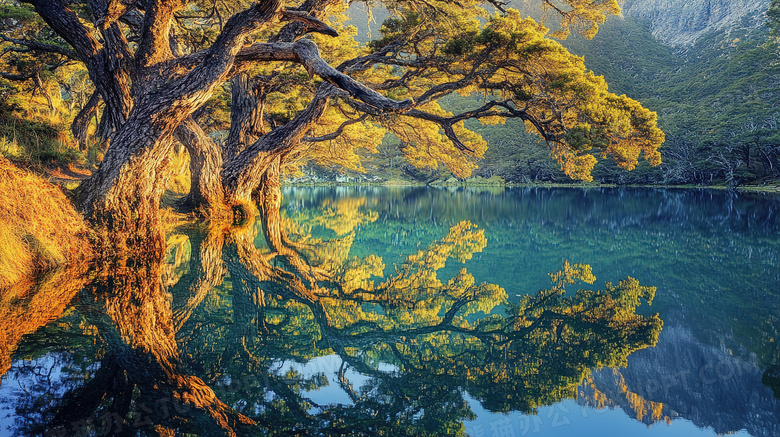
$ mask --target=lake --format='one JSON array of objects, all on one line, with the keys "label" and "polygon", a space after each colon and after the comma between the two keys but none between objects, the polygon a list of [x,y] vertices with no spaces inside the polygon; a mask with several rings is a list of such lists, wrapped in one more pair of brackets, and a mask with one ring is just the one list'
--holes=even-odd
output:
[{"label": "lake", "polygon": [[169,247],[164,259],[148,260],[128,257],[82,275],[54,271],[35,284],[13,289],[0,301],[0,435],[288,435],[655,436],[780,436],[780,196],[722,191],[624,188],[441,188],[318,187],[284,189],[284,205],[263,221],[224,226],[203,224],[174,227],[165,235]]}]

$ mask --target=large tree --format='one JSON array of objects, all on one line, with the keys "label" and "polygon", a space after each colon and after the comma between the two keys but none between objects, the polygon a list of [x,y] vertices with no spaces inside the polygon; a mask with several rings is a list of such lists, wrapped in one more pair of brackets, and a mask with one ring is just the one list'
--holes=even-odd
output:
[{"label": "large tree", "polygon": [[[642,153],[651,164],[659,164],[663,134],[656,126],[656,116],[630,98],[609,93],[604,80],[586,69],[582,60],[548,37],[546,27],[497,1],[382,0],[390,15],[381,29],[381,38],[361,47],[343,25],[345,2],[339,0],[267,1],[153,0],[25,0],[62,41],[45,45],[28,38],[17,40],[17,45],[42,53],[49,50],[84,64],[96,91],[84,109],[92,116],[103,101],[98,117],[107,152],[98,170],[79,188],[85,214],[114,228],[142,229],[158,224],[160,199],[168,176],[168,158],[175,143],[184,145],[190,156],[192,180],[190,200],[202,213],[214,217],[254,213],[257,202],[262,212],[276,209],[280,198],[279,179],[285,165],[315,155],[328,162],[357,167],[355,148],[375,148],[388,133],[400,138],[406,158],[417,167],[445,166],[457,176],[468,176],[487,144],[463,125],[468,118],[493,123],[519,117],[546,142],[568,176],[588,180],[597,156],[613,158],[621,167],[631,170]],[[561,18],[562,29],[577,28],[592,36],[607,15],[620,12],[615,0],[541,0],[542,5]],[[214,110],[209,101],[229,86],[231,95],[228,133],[218,142],[206,115]],[[473,109],[453,114],[443,109],[436,101],[454,92],[477,96]]]}]

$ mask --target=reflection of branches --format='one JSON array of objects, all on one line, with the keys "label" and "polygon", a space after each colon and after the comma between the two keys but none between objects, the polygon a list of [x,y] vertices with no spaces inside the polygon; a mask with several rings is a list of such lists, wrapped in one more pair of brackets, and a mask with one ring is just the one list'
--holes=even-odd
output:
[{"label": "reflection of branches", "polygon": [[[281,268],[273,266],[269,263],[267,258],[258,252],[254,245],[254,236],[249,228],[243,232],[232,236],[234,245],[226,249],[225,258],[230,270],[232,281],[236,290],[246,290],[250,293],[260,289],[265,293],[271,293],[284,296],[308,305],[316,315],[328,325],[329,316],[312,289],[307,284],[311,278],[306,269],[296,269],[297,273],[304,276],[306,282],[296,275]],[[296,266],[303,262],[303,258],[293,254],[296,263],[288,264]],[[280,225],[276,223],[274,224],[266,225],[265,229],[279,229]]]},{"label": "reflection of branches", "polygon": [[[533,411],[536,405],[552,402],[571,394],[590,368],[623,364],[629,352],[654,343],[661,325],[657,316],[645,318],[633,312],[643,299],[651,301],[654,290],[630,279],[597,291],[582,290],[566,298],[565,286],[578,280],[594,282],[588,266],[566,264],[561,272],[553,276],[553,287],[525,298],[520,304],[508,306],[508,316],[489,315],[495,306],[505,302],[506,294],[500,287],[476,283],[465,270],[443,284],[435,275],[449,257],[465,261],[484,246],[484,236],[466,221],[452,228],[448,236],[414,255],[381,284],[374,285],[367,272],[377,273],[377,260],[349,261],[311,288],[292,272],[270,264],[251,244],[253,237],[233,238],[237,248],[232,257],[226,257],[232,277],[275,298],[266,303],[265,314],[284,314],[284,324],[275,326],[277,341],[289,342],[285,327],[291,332],[313,324],[320,341],[310,340],[311,353],[322,354],[321,345],[327,345],[343,362],[338,374],[338,383],[356,405],[354,409],[329,408],[308,420],[336,422],[335,417],[353,417],[357,410],[387,411],[387,417],[428,416],[420,401],[426,394],[409,388],[437,384],[439,400],[449,398],[453,404],[463,403],[461,386],[491,409]],[[370,397],[356,391],[346,377],[346,365],[373,379],[377,393]],[[400,372],[383,373],[370,364],[378,359],[399,365]],[[379,392],[389,395],[385,403],[379,402]],[[287,404],[292,399],[288,393],[282,396]]]},{"label": "reflection of branches", "polygon": [[[186,290],[185,296],[174,292],[173,312],[174,329],[177,333],[190,317],[192,313],[214,287],[221,283],[226,271],[221,259],[224,242],[224,230],[212,227],[203,237],[198,233],[194,233],[190,238],[193,257],[189,264],[193,266],[193,271],[190,275],[190,280],[180,286]],[[186,296],[186,301],[180,302],[176,300],[183,300]]]},{"label": "reflection of branches", "polygon": [[84,266],[76,266],[72,268],[63,268],[52,271],[34,281],[26,281],[16,284],[12,287],[3,291],[0,295],[0,376],[4,375],[11,366],[11,355],[24,335],[32,333],[40,327],[57,318],[87,281]]},{"label": "reflection of branches", "polygon": [[[162,286],[161,260],[157,258],[129,268],[120,266],[90,287],[82,296],[82,303],[89,303],[90,312],[86,314],[108,346],[109,354],[103,361],[95,377],[82,386],[68,392],[51,411],[52,421],[46,425],[51,430],[60,430],[64,432],[89,432],[79,427],[98,427],[106,434],[113,432],[121,434],[129,428],[205,432],[211,435],[235,435],[240,430],[248,431],[254,422],[225,405],[201,379],[184,371],[181,365],[176,344],[172,310],[168,295]],[[89,419],[93,420],[91,425],[84,425]],[[100,313],[94,312],[95,307],[102,309]]]},{"label": "reflection of branches", "polygon": [[[257,226],[247,224],[227,231],[215,225],[207,234],[189,236],[192,249],[189,276],[179,281],[171,297],[165,290],[160,260],[149,260],[127,268],[125,261],[81,295],[83,313],[98,332],[107,350],[94,376],[67,393],[45,412],[47,426],[71,432],[74,423],[92,422],[92,433],[193,432],[215,435],[247,435],[266,431],[296,434],[444,434],[463,426],[459,421],[474,418],[464,394],[479,400],[487,410],[532,412],[537,407],[571,395],[590,369],[623,364],[628,353],[654,343],[662,322],[656,317],[641,317],[634,311],[643,300],[651,301],[654,290],[629,279],[597,291],[583,290],[567,294],[564,288],[578,281],[594,282],[588,266],[565,264],[549,289],[525,297],[517,304],[507,304],[505,290],[493,284],[478,284],[464,268],[448,280],[439,279],[439,271],[451,261],[466,261],[486,246],[485,233],[466,221],[453,226],[447,235],[409,257],[383,280],[384,264],[378,256],[327,261],[314,270],[308,260],[326,258],[315,253],[321,242],[308,237],[305,257],[290,245],[284,255],[271,244],[283,245],[281,216],[270,209],[260,213],[263,233],[278,232],[276,236],[265,236],[272,253],[263,253],[255,247]],[[300,373],[285,364],[333,354],[338,359],[337,384],[347,395],[352,405],[319,405],[305,393],[329,384],[323,373]],[[230,280],[206,306],[204,297],[228,270]],[[349,380],[350,369],[369,378],[359,387]],[[202,309],[210,315],[209,329],[200,328],[203,319],[193,313]],[[183,370],[187,367],[196,369],[200,377]],[[382,370],[381,363],[393,366],[393,371]]]},{"label": "reflection of branches", "polygon": [[[282,198],[279,175],[280,169],[280,161],[278,158],[266,171],[265,180],[257,194],[259,199],[261,218],[265,240],[274,255],[280,258],[297,278],[306,283],[308,287],[314,286],[318,280],[323,279],[322,272],[311,266],[296,244],[291,241],[282,227],[280,208]],[[240,238],[239,249],[244,259],[253,258],[256,250],[252,241],[245,236]],[[257,266],[257,262],[249,261],[249,265]],[[269,272],[265,268],[260,269]]]}]

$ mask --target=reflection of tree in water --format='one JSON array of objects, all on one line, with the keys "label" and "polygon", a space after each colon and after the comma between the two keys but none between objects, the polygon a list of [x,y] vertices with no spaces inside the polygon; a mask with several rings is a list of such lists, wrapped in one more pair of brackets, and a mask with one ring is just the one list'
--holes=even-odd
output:
[{"label": "reflection of tree in water", "polygon": [[162,259],[139,261],[129,257],[114,263],[80,294],[77,306],[86,322],[94,326],[103,345],[97,368],[87,381],[68,390],[60,399],[40,412],[41,421],[28,423],[22,433],[34,435],[88,435],[95,433],[106,435],[134,435],[138,431],[159,435],[173,435],[177,432],[224,434],[229,430],[249,431],[254,422],[223,403],[203,381],[183,368],[175,336],[174,315],[169,294],[162,285]]},{"label": "reflection of tree in water", "polygon": [[80,265],[72,268],[62,268],[51,271],[36,280],[23,281],[8,288],[0,290],[0,376],[4,375],[11,367],[11,356],[19,344],[23,336],[31,334],[41,327],[61,316],[70,302],[87,281],[85,266]]},{"label": "reflection of tree in water", "polygon": [[[466,392],[490,410],[534,412],[537,406],[576,396],[576,387],[590,369],[624,364],[628,353],[655,343],[662,324],[657,316],[641,317],[634,312],[642,299],[651,301],[655,290],[629,279],[597,291],[566,292],[564,287],[579,281],[594,282],[588,265],[567,265],[553,276],[552,287],[509,305],[505,290],[494,284],[478,284],[464,268],[446,282],[437,276],[448,260],[464,262],[486,246],[485,232],[466,221],[453,226],[445,237],[414,254],[387,276],[381,257],[347,258],[354,226],[331,228],[343,237],[328,241],[291,233],[306,227],[282,219],[277,204],[261,209],[262,224],[230,229],[213,225],[189,236],[190,265],[179,281],[171,266],[164,272],[162,260],[124,260],[82,293],[79,309],[105,344],[99,367],[88,381],[70,389],[42,415],[43,420],[23,431],[32,434],[61,429],[63,435],[90,430],[95,433],[171,435],[191,432],[211,435],[302,434],[464,434],[463,421],[474,417],[465,398]],[[319,405],[307,393],[330,383],[324,374],[304,375],[281,364],[335,354],[341,362],[336,382],[349,397],[351,405]],[[376,216],[334,212],[360,223],[372,222]],[[257,229],[262,229],[267,250],[256,249]],[[359,386],[350,381],[350,371],[369,378]],[[230,278],[218,289],[226,270]],[[166,289],[163,279],[176,284]]]}]

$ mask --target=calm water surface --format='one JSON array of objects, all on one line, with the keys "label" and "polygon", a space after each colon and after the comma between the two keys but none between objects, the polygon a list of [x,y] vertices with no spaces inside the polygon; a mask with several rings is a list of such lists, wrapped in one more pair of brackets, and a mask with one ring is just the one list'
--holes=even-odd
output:
[{"label": "calm water surface", "polygon": [[286,188],[281,214],[269,214],[268,220],[230,229],[194,225],[169,231],[165,260],[130,259],[82,279],[55,272],[36,285],[10,290],[0,301],[0,435],[295,435],[652,436],[780,436],[780,197],[701,190],[576,189]]}]

